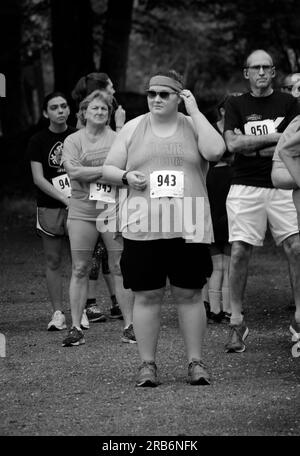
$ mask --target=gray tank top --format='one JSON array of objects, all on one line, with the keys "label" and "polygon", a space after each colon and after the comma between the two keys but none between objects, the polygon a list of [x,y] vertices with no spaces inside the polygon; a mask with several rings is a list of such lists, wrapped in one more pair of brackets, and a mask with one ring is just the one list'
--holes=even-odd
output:
[{"label": "gray tank top", "polygon": [[199,153],[196,135],[186,116],[179,112],[177,128],[174,134],[169,137],[164,138],[156,136],[151,128],[150,113],[147,113],[142,119],[136,128],[129,143],[126,169],[139,171],[145,174],[147,181],[147,187],[142,192],[129,188],[128,197],[124,197],[121,202],[121,230],[124,237],[133,240],[150,240],[182,237],[188,242],[213,243],[213,235],[209,203],[206,186],[206,175],[208,167],[208,163]]}]

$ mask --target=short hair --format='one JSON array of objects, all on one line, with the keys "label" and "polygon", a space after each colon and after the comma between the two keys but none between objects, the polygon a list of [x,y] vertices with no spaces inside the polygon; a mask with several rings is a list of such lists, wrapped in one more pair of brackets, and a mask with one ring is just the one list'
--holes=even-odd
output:
[{"label": "short hair", "polygon": [[100,73],[94,72],[80,78],[76,84],[72,92],[72,97],[78,105],[83,99],[96,90],[104,90],[107,88],[110,78],[106,73]]},{"label": "short hair", "polygon": [[244,61],[243,68],[247,68],[248,66],[248,61],[249,57],[253,55],[254,53],[259,52],[263,52],[268,55],[269,55],[272,61],[273,66],[275,66],[273,57],[272,56],[269,52],[263,49],[254,49],[256,50],[252,50],[247,56]]},{"label": "short hair", "polygon": [[43,111],[47,111],[49,101],[56,97],[61,97],[65,99],[67,104],[69,104],[68,101],[68,99],[64,93],[59,91],[56,91],[52,92],[47,95],[46,96],[43,101],[42,107]]},{"label": "short hair", "polygon": [[93,100],[98,99],[99,99],[107,105],[108,109],[108,116],[107,125],[110,121],[110,119],[112,111],[112,97],[108,96],[104,91],[99,90],[95,90],[90,94],[82,100],[79,106],[78,118],[83,125],[85,126],[86,124],[86,120],[84,115],[89,105]]}]

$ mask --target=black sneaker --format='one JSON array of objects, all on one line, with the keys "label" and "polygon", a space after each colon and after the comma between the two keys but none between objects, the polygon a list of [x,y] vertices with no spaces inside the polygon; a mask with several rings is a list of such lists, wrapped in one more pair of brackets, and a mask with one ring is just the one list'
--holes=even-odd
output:
[{"label": "black sneaker", "polygon": [[115,305],[110,308],[110,318],[112,319],[116,319],[123,320],[123,316],[120,308],[119,305]]},{"label": "black sneaker", "polygon": [[68,335],[63,341],[62,346],[68,347],[69,346],[77,346],[85,343],[84,335],[82,331],[83,330],[79,330],[75,327],[72,327],[69,331]]},{"label": "black sneaker", "polygon": [[221,323],[224,319],[224,315],[223,311],[221,311],[217,314],[213,312],[209,311],[209,313],[207,313],[207,320],[208,324],[219,323]]},{"label": "black sneaker", "polygon": [[94,304],[89,306],[86,309],[86,315],[89,321],[92,322],[104,322],[107,320],[106,317],[97,305]]},{"label": "black sneaker", "polygon": [[121,337],[122,342],[126,343],[130,343],[132,344],[136,343],[136,340],[132,324],[130,324],[129,327],[124,329],[123,333],[122,338]]}]

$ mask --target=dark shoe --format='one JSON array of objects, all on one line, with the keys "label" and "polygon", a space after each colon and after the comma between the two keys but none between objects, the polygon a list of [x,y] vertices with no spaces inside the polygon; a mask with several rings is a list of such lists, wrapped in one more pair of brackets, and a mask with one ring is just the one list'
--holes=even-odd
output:
[{"label": "dark shoe", "polygon": [[83,330],[79,330],[75,327],[72,327],[69,331],[69,333],[67,337],[63,340],[62,346],[68,347],[71,346],[77,346],[85,343],[84,335],[82,331]]},{"label": "dark shoe", "polygon": [[192,385],[208,385],[210,384],[210,380],[208,372],[207,372],[205,364],[200,360],[194,359],[193,358],[188,367],[188,382]]},{"label": "dark shoe", "polygon": [[296,342],[300,341],[300,324],[296,322],[295,318],[293,318],[289,327],[289,331],[291,332],[292,336],[292,342]]},{"label": "dark shoe", "polygon": [[246,338],[248,335],[249,331],[243,320],[243,322],[242,323],[238,325],[234,325],[230,324],[230,331],[227,343],[225,344],[225,348],[226,352],[232,353],[235,352],[240,353],[245,351],[246,347],[245,343],[244,342]]},{"label": "dark shoe", "polygon": [[114,305],[116,306],[112,306],[110,310],[110,318],[112,319],[116,319],[123,320],[123,316],[120,308],[119,305]]},{"label": "dark shoe", "polygon": [[232,313],[227,312],[223,312],[223,317],[224,321],[230,322],[231,314]]},{"label": "dark shoe", "polygon": [[97,305],[93,304],[95,305],[91,305],[86,308],[86,315],[89,321],[92,322],[104,322],[107,320],[106,317]]},{"label": "dark shoe", "polygon": [[207,323],[210,324],[217,323],[221,323],[223,321],[224,317],[224,315],[222,311],[221,311],[217,314],[216,314],[213,312],[209,311],[209,313],[207,315]]},{"label": "dark shoe", "polygon": [[149,362],[145,361],[144,361],[139,368],[139,371],[138,376],[136,382],[136,386],[139,387],[155,387],[159,385],[160,384],[157,377],[157,367],[154,361]]},{"label": "dark shoe", "polygon": [[122,338],[121,337],[122,342],[127,343],[136,343],[136,340],[132,324],[130,324],[129,327],[124,329],[123,333]]}]

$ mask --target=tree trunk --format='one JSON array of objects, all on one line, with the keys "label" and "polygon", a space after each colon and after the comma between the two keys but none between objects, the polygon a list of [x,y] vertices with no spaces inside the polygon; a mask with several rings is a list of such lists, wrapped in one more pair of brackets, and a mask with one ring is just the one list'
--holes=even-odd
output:
[{"label": "tree trunk", "polygon": [[2,0],[0,4],[0,41],[1,45],[0,54],[0,71],[4,74],[6,82],[6,97],[0,97],[0,112],[1,128],[3,136],[9,136],[13,135],[21,130],[26,128],[27,124],[25,116],[22,116],[21,78],[21,58],[20,54],[21,46],[21,8],[19,0]]},{"label": "tree trunk", "polygon": [[126,73],[128,56],[129,40],[131,28],[133,6],[134,0],[108,0],[107,17],[103,39],[101,61],[100,66],[100,70],[108,74],[112,81],[115,87],[119,91],[124,91],[126,84]]},{"label": "tree trunk", "polygon": [[59,90],[69,95],[79,78],[88,73],[94,71],[93,48],[93,41],[92,12],[89,0],[51,0],[53,57],[55,84],[55,90]]}]

